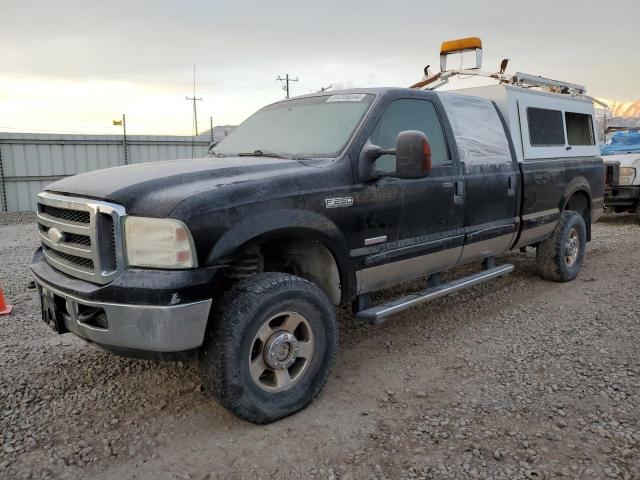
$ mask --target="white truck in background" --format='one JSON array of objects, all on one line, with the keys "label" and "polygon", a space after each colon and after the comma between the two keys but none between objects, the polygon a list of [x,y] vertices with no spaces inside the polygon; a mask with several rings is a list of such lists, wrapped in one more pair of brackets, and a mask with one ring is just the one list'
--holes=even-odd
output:
[{"label": "white truck in background", "polygon": [[605,167],[605,207],[615,213],[632,212],[640,222],[640,130],[632,128],[615,132],[610,139],[602,148],[602,154]]}]

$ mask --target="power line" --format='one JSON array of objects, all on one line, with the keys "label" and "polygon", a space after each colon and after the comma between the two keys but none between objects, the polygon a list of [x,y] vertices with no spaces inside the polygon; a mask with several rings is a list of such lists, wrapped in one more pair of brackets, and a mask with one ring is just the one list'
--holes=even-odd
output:
[{"label": "power line", "polygon": [[284,82],[283,89],[286,93],[286,97],[284,98],[290,98],[290,82],[298,82],[300,78],[296,77],[295,79],[290,78],[288,72],[283,79],[280,75],[279,75],[275,81],[279,81]]}]

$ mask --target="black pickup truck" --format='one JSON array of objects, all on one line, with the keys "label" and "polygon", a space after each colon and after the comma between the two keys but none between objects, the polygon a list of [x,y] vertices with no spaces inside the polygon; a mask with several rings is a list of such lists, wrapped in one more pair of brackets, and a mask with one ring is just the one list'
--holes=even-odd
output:
[{"label": "black pickup truck", "polygon": [[[303,96],[269,105],[250,117],[203,158],[138,164],[85,173],[52,183],[38,198],[38,223],[42,246],[35,254],[31,267],[41,296],[43,317],[58,333],[70,332],[115,353],[133,357],[167,360],[198,356],[204,384],[225,407],[241,417],[257,423],[267,423],[305,407],[318,396],[327,379],[336,352],[338,333],[335,305],[352,305],[357,320],[379,323],[393,313],[512,271],[513,265],[496,263],[497,256],[512,248],[536,247],[540,275],[552,281],[569,281],[579,273],[592,225],[603,207],[603,166],[595,140],[593,104],[585,99],[505,85],[451,93],[399,88],[359,89]],[[420,277],[427,279],[423,291],[379,305],[372,304],[370,292]],[[443,284],[440,273],[471,262],[478,262],[478,273]]]}]

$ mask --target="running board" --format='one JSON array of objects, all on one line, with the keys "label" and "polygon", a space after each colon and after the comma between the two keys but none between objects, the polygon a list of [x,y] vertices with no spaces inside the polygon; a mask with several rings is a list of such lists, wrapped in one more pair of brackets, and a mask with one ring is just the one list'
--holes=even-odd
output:
[{"label": "running board", "polygon": [[514,270],[513,264],[505,264],[496,267],[490,268],[463,278],[458,279],[448,283],[429,288],[417,293],[413,294],[376,306],[361,311],[356,314],[356,319],[373,324],[380,324],[390,315],[427,302],[479,284],[492,279],[507,275]]}]

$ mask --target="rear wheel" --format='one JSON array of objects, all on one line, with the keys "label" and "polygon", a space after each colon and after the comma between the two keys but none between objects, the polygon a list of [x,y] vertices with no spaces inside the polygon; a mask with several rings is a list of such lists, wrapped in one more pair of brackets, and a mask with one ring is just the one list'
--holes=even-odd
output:
[{"label": "rear wheel", "polygon": [[537,250],[537,262],[539,274],[545,279],[562,282],[573,280],[580,272],[586,248],[586,228],[584,220],[580,215],[573,211],[563,211],[555,229],[549,238],[539,243]]},{"label": "rear wheel", "polygon": [[205,388],[213,393],[224,407],[240,417],[256,423],[268,423],[293,413],[305,407],[318,396],[327,379],[337,346],[337,322],[333,306],[324,293],[315,285],[302,278],[282,273],[264,273],[242,281],[225,294],[211,321],[212,323],[198,358]]}]

